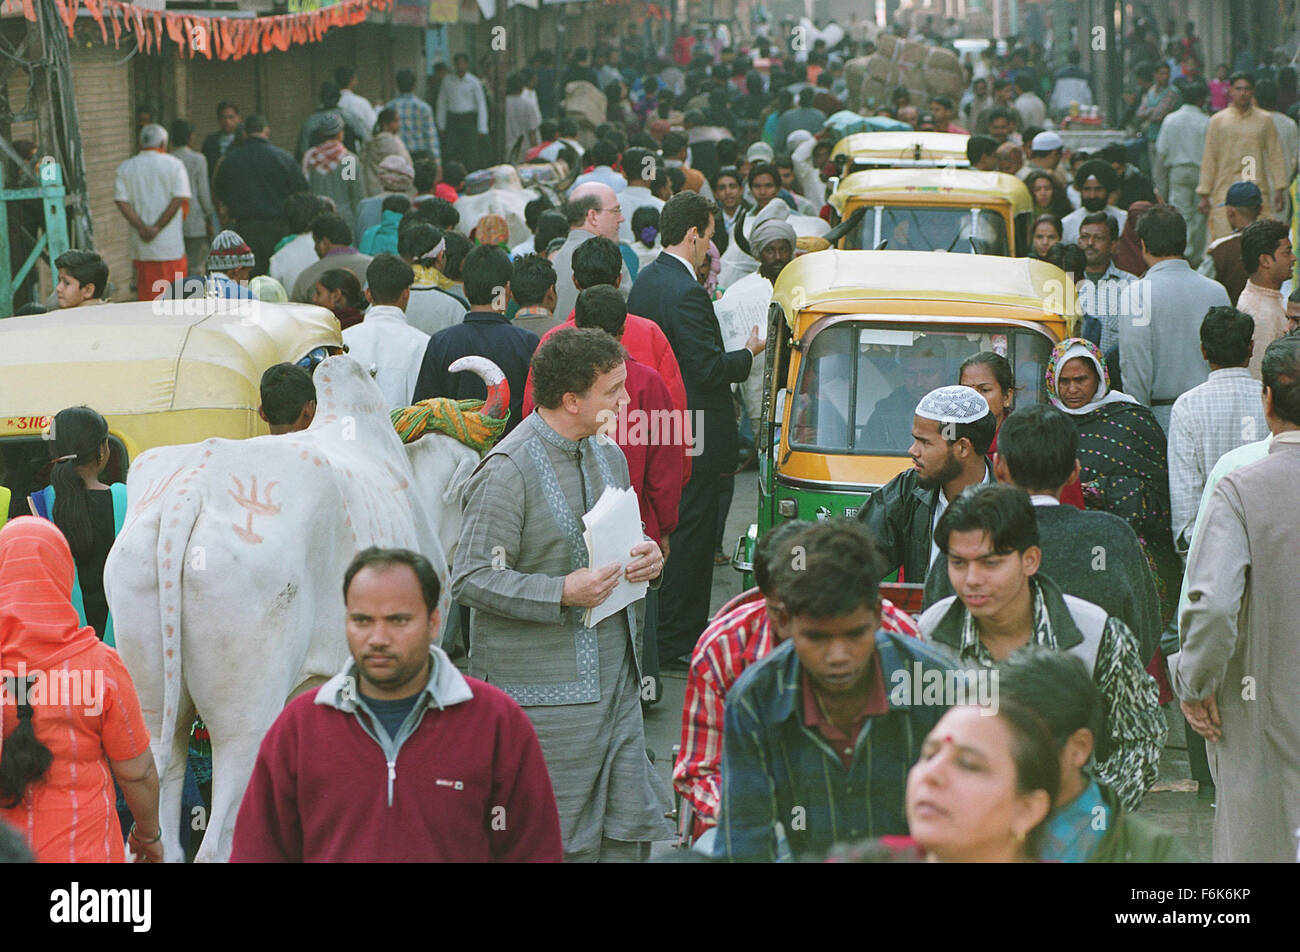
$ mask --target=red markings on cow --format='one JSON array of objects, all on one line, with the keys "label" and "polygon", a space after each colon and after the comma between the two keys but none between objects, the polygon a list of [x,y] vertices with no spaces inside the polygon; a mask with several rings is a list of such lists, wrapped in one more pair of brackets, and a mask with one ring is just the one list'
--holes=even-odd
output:
[{"label": "red markings on cow", "polygon": [[247,544],[259,544],[264,541],[264,537],[257,534],[253,529],[254,516],[268,517],[280,514],[282,506],[271,502],[271,490],[279,483],[273,480],[264,487],[264,498],[259,498],[257,476],[250,477],[250,489],[246,492],[243,482],[232,474],[231,478],[238,490],[227,490],[228,494],[243,508],[248,511],[247,522],[244,527],[232,523],[232,527],[237,536]]}]

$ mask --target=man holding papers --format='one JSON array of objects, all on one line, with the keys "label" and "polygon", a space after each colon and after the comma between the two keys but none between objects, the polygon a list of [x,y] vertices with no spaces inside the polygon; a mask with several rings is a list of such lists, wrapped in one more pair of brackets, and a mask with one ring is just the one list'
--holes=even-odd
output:
[{"label": "man holding papers", "polygon": [[[452,572],[452,597],[471,608],[472,656],[470,674],[506,691],[526,710],[538,734],[557,799],[566,861],[639,861],[648,857],[650,842],[672,838],[673,830],[664,816],[671,808],[671,797],[647,757],[640,703],[640,634],[636,629],[634,602],[588,626],[586,613],[611,597],[622,584],[658,586],[664,556],[634,525],[634,536],[643,539],[618,561],[590,567],[583,520],[607,489],[629,489],[627,461],[615,443],[595,434],[628,398],[622,345],[602,330],[564,329],[552,334],[533,356],[531,367],[537,408],[485,457],[465,487],[463,524]],[[595,532],[604,533],[609,521],[602,519]]]}]

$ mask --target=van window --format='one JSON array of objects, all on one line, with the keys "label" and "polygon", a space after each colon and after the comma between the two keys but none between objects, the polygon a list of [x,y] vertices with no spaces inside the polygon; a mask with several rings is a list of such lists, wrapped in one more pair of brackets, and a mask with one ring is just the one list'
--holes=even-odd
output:
[{"label": "van window", "polygon": [[[49,453],[50,443],[38,435],[0,439],[0,484],[11,490],[10,518],[31,514],[27,502],[27,496],[48,487],[52,463]],[[108,438],[110,450],[109,462],[100,476],[102,482],[109,484],[126,481],[128,462],[125,446],[111,433]]]},{"label": "van window", "polygon": [[[848,236],[849,249],[876,249],[886,240],[888,250],[934,250],[1007,256],[1010,252],[1004,220],[1000,214],[990,209],[887,205],[879,207],[880,220],[877,228],[877,206],[869,206],[857,232]],[[976,240],[972,248],[971,236]]]},{"label": "van window", "polygon": [[795,386],[790,419],[789,442],[792,448],[839,454],[907,456],[915,407],[926,393],[938,387],[957,383],[960,364],[968,357],[984,350],[1005,354],[1015,370],[1017,387],[1015,406],[1045,401],[1043,379],[1053,342],[1043,334],[1016,328],[982,327],[974,331],[953,330],[952,325],[931,328],[846,321],[823,330],[813,338]]}]

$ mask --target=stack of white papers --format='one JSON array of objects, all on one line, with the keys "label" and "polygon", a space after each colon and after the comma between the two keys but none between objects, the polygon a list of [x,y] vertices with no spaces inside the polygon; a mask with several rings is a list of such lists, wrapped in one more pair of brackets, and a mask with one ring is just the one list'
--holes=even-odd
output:
[{"label": "stack of white papers", "polygon": [[645,541],[637,496],[632,489],[606,487],[594,507],[582,517],[585,528],[583,535],[589,557],[588,566],[595,569],[617,562],[620,567],[619,582],[613,591],[600,605],[587,609],[583,623],[590,628],[645,596],[648,589],[648,582],[629,583],[624,572],[627,565],[634,560],[630,553],[633,548]]}]

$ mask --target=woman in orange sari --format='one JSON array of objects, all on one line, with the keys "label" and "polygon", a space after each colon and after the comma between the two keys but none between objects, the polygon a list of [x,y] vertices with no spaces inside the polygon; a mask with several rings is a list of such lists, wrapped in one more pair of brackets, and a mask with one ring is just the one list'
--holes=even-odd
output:
[{"label": "woman in orange sari", "polygon": [[74,563],[68,543],[53,522],[23,516],[0,528],[0,675],[6,679],[0,711],[0,818],[19,830],[41,862],[124,862],[125,850],[115,807],[113,779],[118,781],[135,821],[127,838],[137,861],[161,862],[162,852],[158,812],[159,783],[139,702],[129,673],[116,651],[100,642],[92,627],[82,627],[71,599]]}]

